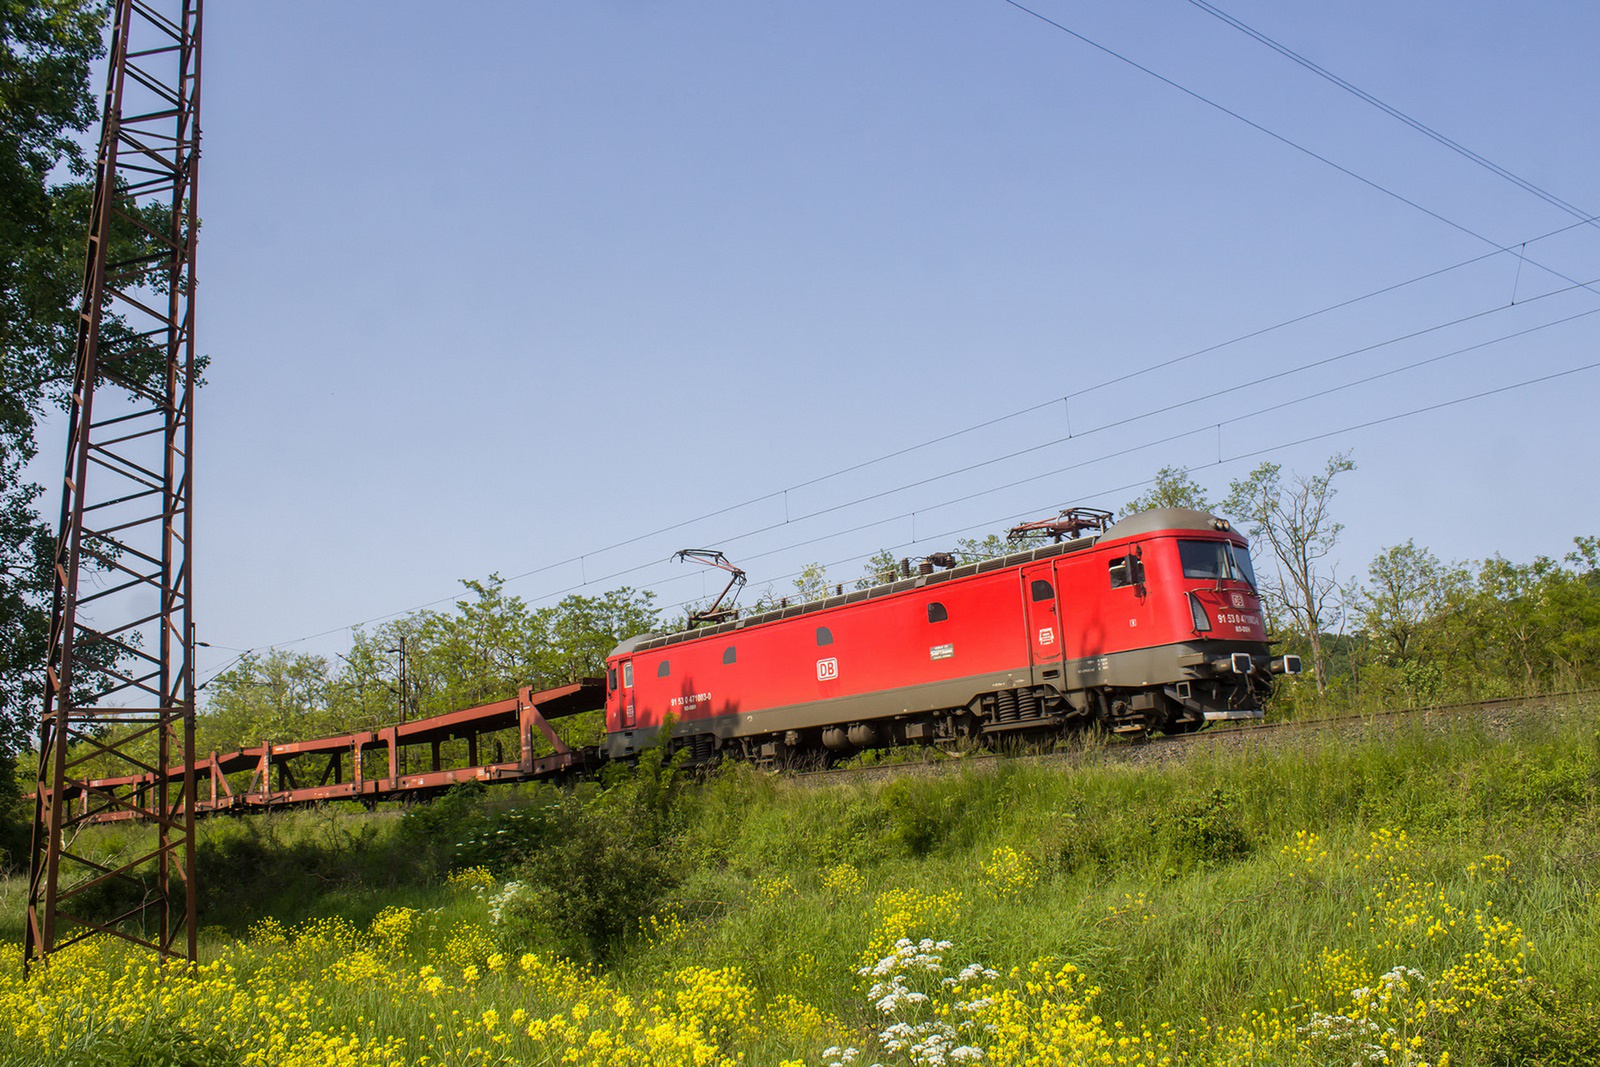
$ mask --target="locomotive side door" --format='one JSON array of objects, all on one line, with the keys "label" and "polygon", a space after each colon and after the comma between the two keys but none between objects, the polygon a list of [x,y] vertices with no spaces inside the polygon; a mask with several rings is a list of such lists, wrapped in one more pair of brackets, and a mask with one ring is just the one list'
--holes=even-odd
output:
[{"label": "locomotive side door", "polygon": [[1035,683],[1059,681],[1063,657],[1062,613],[1059,607],[1059,593],[1053,561],[1025,566],[1020,572],[1026,625]]},{"label": "locomotive side door", "polygon": [[632,658],[622,661],[620,665],[621,681],[619,700],[620,724],[622,729],[629,730],[634,729],[636,722],[636,714]]}]

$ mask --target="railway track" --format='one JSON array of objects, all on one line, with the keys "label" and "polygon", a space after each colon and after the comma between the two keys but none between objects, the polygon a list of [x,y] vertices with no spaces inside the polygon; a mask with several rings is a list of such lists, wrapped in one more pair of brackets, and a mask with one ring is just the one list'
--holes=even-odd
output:
[{"label": "railway track", "polygon": [[1094,733],[1054,751],[973,752],[935,760],[893,762],[864,766],[789,772],[785,778],[802,787],[887,779],[907,774],[938,775],[980,767],[995,767],[1017,763],[1030,764],[1108,762],[1158,765],[1183,759],[1198,749],[1282,748],[1296,744],[1303,738],[1332,735],[1358,740],[1431,719],[1455,720],[1474,715],[1501,729],[1532,711],[1600,698],[1600,687],[1556,693],[1382,710],[1378,712],[1275,722],[1261,721],[1228,725],[1194,733],[1129,739]]},{"label": "railway track", "polygon": [[[524,690],[514,699],[374,730],[210,754],[196,763],[197,815],[257,813],[348,800],[368,804],[426,798],[468,781],[494,784],[561,779],[601,766],[598,749],[568,749],[551,730],[547,720],[589,709],[598,701],[600,680],[589,680],[537,693]],[[1026,763],[1109,761],[1134,764],[1159,764],[1182,759],[1197,749],[1285,746],[1312,735],[1347,734],[1353,739],[1428,717],[1523,715],[1527,710],[1600,696],[1600,688],[1536,696],[1506,698],[1307,720],[1231,724],[1193,733],[1132,739],[1101,734],[1078,735],[1056,751],[980,751],[935,760],[891,762],[868,766],[781,772],[786,781],[806,787],[958,770]],[[157,776],[153,774],[81,781],[66,793],[89,823],[138,820]],[[519,749],[479,762],[479,739],[515,730]],[[440,762],[440,745],[456,738],[467,740],[469,766],[445,769]],[[406,750],[422,747],[422,770],[408,774]],[[543,734],[555,751],[536,757],[533,738]],[[248,775],[249,783],[230,784],[230,776]],[[182,767],[167,772],[181,781]],[[367,769],[374,756],[379,766]]]}]

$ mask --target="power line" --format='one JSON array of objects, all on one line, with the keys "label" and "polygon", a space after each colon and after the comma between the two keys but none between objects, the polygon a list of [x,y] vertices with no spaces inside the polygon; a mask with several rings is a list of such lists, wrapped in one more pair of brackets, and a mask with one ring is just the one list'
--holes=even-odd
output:
[{"label": "power line", "polygon": [[[837,512],[912,489],[931,484],[1066,443],[1072,440],[1207,401],[1247,388],[1417,338],[1510,309],[1512,305],[1498,306],[1307,363],[1139,413],[1074,434],[1059,437],[835,504],[717,540],[719,544],[728,544],[779,528]],[[1457,355],[1568,321],[1564,320],[1534,327],[1450,353]],[[1536,300],[1565,293],[1584,286],[1580,284],[1542,294],[1515,306],[1524,306]],[[1339,386],[1302,399],[1311,399],[1346,387]],[[1223,420],[1224,424],[1238,419]]]},{"label": "power line", "polygon": [[[1525,336],[1595,314],[1600,312],[1600,307],[1523,329],[1491,339],[1385,371],[1354,381],[1324,388],[1287,401],[1283,401],[1226,419],[1172,434],[1157,439],[1143,441],[1129,447],[1097,455],[1048,471],[970,493],[841,530],[833,531],[787,545],[750,555],[745,559],[758,559],[855,533],[877,526],[912,518],[917,514],[934,511],[995,493],[1017,488],[1030,483],[1059,475],[1111,459],[1119,458],[1149,448],[1171,443],[1226,425],[1230,425],[1296,404],[1307,402],[1400,373],[1509,340]],[[1483,397],[1542,382],[1592,368],[1600,364],[1590,364],[1585,366],[1481,392],[1467,397],[1422,407],[1406,412],[1305,438],[1275,447],[1287,447],[1354,429],[1358,429],[1376,425],[1412,415],[1447,407]],[[638,564],[618,569],[606,574],[536,596],[530,599],[535,603],[627,577],[658,565],[664,561],[653,559]],[[258,650],[267,650],[281,648],[352,629],[369,623],[403,615],[444,601],[436,601],[422,607],[404,609],[358,623],[335,627],[302,637],[265,646],[260,646]],[[727,537],[715,539],[718,544],[730,544],[780,527],[839,510],[846,505],[838,505],[784,522],[757,528]],[[1079,436],[1136,421],[1155,414],[1166,413],[1176,408],[1213,397],[1203,397],[1140,414],[1118,422],[1104,425]],[[1444,327],[1440,326],[1422,331],[1338,356],[1323,360],[1308,366],[1317,366],[1345,356],[1365,351],[1399,340],[1406,339]],[[851,503],[859,503],[879,498],[897,490],[890,490],[863,498]],[[961,473],[996,461],[991,460],[964,468],[951,473]],[[1230,459],[1246,458],[1261,454],[1271,448],[1235,456]],[[931,478],[904,488],[939,480],[947,475]],[[678,579],[674,577],[665,579],[654,584],[665,584]],[[1070,438],[1062,438],[1046,444],[1063,443]],[[1280,377],[1289,372],[1281,372],[1268,377]],[[1480,317],[1483,313],[1479,313],[1466,319]],[[917,540],[925,541],[932,538],[926,536]],[[1130,487],[1146,483],[1136,481]],[[1197,466],[1202,467],[1215,464],[1208,463]],[[1233,391],[1234,387],[1220,392]],[[1034,451],[1038,447],[1023,451]],[[1555,292],[1542,295],[1555,295]],[[1565,292],[1571,289],[1555,291]],[[1219,458],[1218,462],[1226,462]],[[1444,326],[1456,324],[1448,323]]]},{"label": "power line", "polygon": [[[933,511],[1008,490],[1115,458],[1119,458],[1148,448],[1170,443],[1224,426],[1237,423],[1299,403],[1307,402],[1377,380],[1520,337],[1600,313],[1599,307],[1431,357],[1351,382],[1323,388],[1290,400],[1273,404],[1216,422],[1175,433],[1159,439],[1143,441],[1129,447],[1087,458],[1065,466],[978,491],[841,530],[833,531],[794,543],[740,557],[745,560],[760,559],[892,522],[903,521],[916,515]],[[1478,398],[1576,371],[1568,371],[1526,382],[1491,390],[1458,400],[1416,409],[1412,414]],[[718,544],[728,544],[778,527],[772,526],[718,539]],[[535,601],[576,591],[591,582],[568,587],[535,597]],[[651,561],[596,581],[604,581],[624,573],[633,573],[654,565],[660,561]],[[1392,416],[1363,426],[1391,420],[1403,416]],[[678,578],[669,578],[655,584],[665,584]],[[931,538],[923,537],[915,540],[925,541]],[[1253,456],[1260,452],[1245,454]]]},{"label": "power line", "polygon": [[[1184,469],[1191,471],[1223,466],[1342,434],[1366,429],[1600,368],[1600,360],[1579,366],[1390,415],[1279,443],[1263,448],[1195,464]],[[1059,505],[1058,501],[908,541],[882,547],[876,551],[902,549],[918,544],[984,529],[993,529],[996,524],[1039,513]],[[1079,494],[1075,499],[1107,495],[1154,483],[1155,477],[1142,480],[1088,494]],[[869,558],[876,552],[858,554],[823,566],[829,566]],[[783,549],[789,550],[840,535],[830,534]],[[795,571],[769,579],[774,582],[797,577],[802,571]],[[1212,427],[1203,427],[1175,436],[1179,438],[1208,430]],[[695,602],[691,599],[661,609],[681,608]],[[878,525],[907,517],[901,514],[871,525]],[[920,510],[927,511],[948,505],[940,504]],[[1599,308],[1581,315],[1597,314]],[[1268,408],[1251,414],[1259,414],[1274,408]]]},{"label": "power line", "polygon": [[[1289,147],[1322,163],[1371,188],[1501,251],[1510,251],[1513,246],[1504,245],[1409,198],[1254,120],[1142,64],[1015,0],[1002,0],[1007,4],[1095,49],[1244,124]],[[1528,258],[1527,262],[1569,283],[1575,280],[1540,262]]]},{"label": "power line", "polygon": [[1423,122],[1396,108],[1215,6],[1205,0],[1187,0],[1193,5],[1374,107],[1380,110],[1434,141],[1568,214],[1585,219],[1586,223],[1594,221],[1586,212],[1464,146]]},{"label": "power line", "polygon": [[[511,582],[573,564],[760,503],[848,474],[1086,395],[1090,393],[1230,347],[1470,266],[1503,253],[1504,249],[1496,249],[1269,325],[1099,382],[1008,413],[775,490],[597,548],[511,575],[502,581]],[[452,594],[265,647],[278,648],[365,626],[414,612],[457,601],[460,594]],[[1525,240],[1522,245],[1532,244],[1596,221],[1596,215]],[[1098,427],[1081,435],[1098,432]]]}]

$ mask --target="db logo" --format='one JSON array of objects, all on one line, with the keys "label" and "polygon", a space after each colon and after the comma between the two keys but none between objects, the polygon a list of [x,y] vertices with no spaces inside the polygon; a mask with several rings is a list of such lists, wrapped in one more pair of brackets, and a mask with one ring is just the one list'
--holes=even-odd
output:
[{"label": "db logo", "polygon": [[1038,633],[1038,640],[1040,645],[1050,645],[1054,643],[1055,639],[1054,631],[1052,627],[1046,627],[1040,629]]},{"label": "db logo", "polygon": [[838,666],[836,658],[827,658],[816,661],[817,681],[824,681],[835,680],[838,676]]},{"label": "db logo", "polygon": [[1245,602],[1243,596],[1235,592],[1231,597],[1233,607],[1241,609],[1245,607]]}]

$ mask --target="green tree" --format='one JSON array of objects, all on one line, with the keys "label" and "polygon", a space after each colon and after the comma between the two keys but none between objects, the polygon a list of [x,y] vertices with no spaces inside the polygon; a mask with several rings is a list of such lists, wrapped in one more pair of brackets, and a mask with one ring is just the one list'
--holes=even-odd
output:
[{"label": "green tree", "polygon": [[855,589],[862,590],[895,581],[900,575],[899,560],[890,549],[884,548],[869,557],[864,567],[864,573],[854,584]]},{"label": "green tree", "polygon": [[655,593],[623,587],[597,597],[567,596],[547,616],[553,659],[542,664],[542,675],[529,681],[552,684],[585,677],[599,677],[604,674],[606,657],[617,644],[626,638],[654,630],[659,623],[659,613],[654,606]]},{"label": "green tree", "polygon": [[1402,544],[1383,549],[1368,566],[1368,582],[1347,598],[1365,633],[1393,657],[1404,658],[1417,652],[1428,628],[1435,627],[1450,612],[1459,608],[1467,596],[1471,579],[1465,568],[1444,564],[1429,549],[1417,547],[1411,538]]},{"label": "green tree", "polygon": [[88,130],[96,120],[95,99],[89,88],[89,64],[102,53],[103,5],[82,0],[12,0],[0,6],[0,747],[16,751],[42,695],[42,670],[47,641],[45,613],[52,588],[50,568],[54,537],[35,509],[41,489],[24,481],[23,470],[36,454],[35,427],[50,399],[60,399],[70,372],[76,298],[80,286],[88,199],[85,156],[74,135]]},{"label": "green tree", "polygon": [[1559,565],[1547,557],[1537,557],[1532,563],[1516,564],[1497,555],[1483,561],[1478,578],[1479,589],[1487,602],[1479,612],[1486,646],[1504,674],[1519,677],[1523,688],[1530,691],[1536,689],[1549,664],[1553,644],[1560,632],[1560,620],[1552,610],[1547,594],[1551,586],[1559,583]]},{"label": "green tree", "polygon": [[952,553],[959,564],[965,564],[1005,555],[1032,546],[1031,544],[1021,544],[1008,541],[1004,535],[992,533],[980,538],[964,538],[958,540]]},{"label": "green tree", "polygon": [[452,612],[425,611],[380,627],[372,636],[384,650],[397,648],[400,634],[406,631],[410,674],[416,685],[416,714],[431,715],[508,698],[523,685],[554,673],[548,615],[534,611],[519,597],[505,592],[503,581],[493,574],[487,581],[462,581],[474,597],[460,599]]},{"label": "green tree", "polygon": [[323,656],[272,650],[259,654],[245,654],[236,665],[213,680],[208,686],[209,698],[206,709],[197,722],[197,751],[224,751],[268,741],[278,743],[317,736],[331,727],[328,714],[331,681],[328,661]]},{"label": "green tree", "polygon": [[1551,609],[1562,623],[1555,641],[1554,657],[1572,674],[1574,685],[1591,685],[1600,674],[1600,536],[1579,536],[1574,539],[1575,549],[1564,558],[1570,569],[1563,569],[1561,581],[1552,589],[1549,597]]},{"label": "green tree", "polygon": [[1033,549],[1049,542],[1049,537],[1039,532],[1028,532],[1015,538],[1005,535],[991,533],[982,538],[965,538],[958,540],[952,553],[959,565],[988,559]]},{"label": "green tree", "polygon": [[1262,592],[1305,638],[1311,651],[1318,694],[1326,692],[1328,681],[1327,657],[1324,645],[1325,631],[1338,623],[1341,611],[1338,582],[1331,566],[1326,562],[1344,528],[1330,514],[1336,477],[1355,468],[1347,454],[1331,456],[1322,472],[1309,476],[1295,475],[1285,482],[1280,464],[1265,462],[1243,479],[1232,482],[1223,510],[1245,524],[1257,547],[1264,540],[1273,552],[1277,565],[1277,579],[1263,582]]},{"label": "green tree", "polygon": [[794,582],[796,600],[802,602],[822,599],[832,594],[833,587],[829,584],[825,566],[817,561],[804,566]]},{"label": "green tree", "polygon": [[1145,493],[1124,506],[1122,513],[1123,517],[1135,513],[1163,508],[1186,508],[1203,511],[1213,510],[1204,488],[1194,481],[1185,468],[1174,466],[1165,466],[1157,472],[1154,485]]}]

